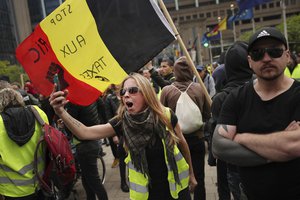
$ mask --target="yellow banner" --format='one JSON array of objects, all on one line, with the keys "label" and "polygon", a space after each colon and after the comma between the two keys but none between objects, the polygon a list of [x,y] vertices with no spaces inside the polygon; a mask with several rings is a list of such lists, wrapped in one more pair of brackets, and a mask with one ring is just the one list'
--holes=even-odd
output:
[{"label": "yellow banner", "polygon": [[54,52],[56,56],[65,69],[77,79],[86,83],[103,92],[111,83],[119,84],[127,74],[111,54],[99,35],[95,21],[85,0],[71,0],[66,1],[40,23],[40,26],[48,37]]}]

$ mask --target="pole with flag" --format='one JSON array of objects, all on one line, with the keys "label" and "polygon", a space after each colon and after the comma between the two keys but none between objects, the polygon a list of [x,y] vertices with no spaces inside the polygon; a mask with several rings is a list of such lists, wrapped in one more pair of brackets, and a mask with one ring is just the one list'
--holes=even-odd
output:
[{"label": "pole with flag", "polygon": [[205,97],[209,104],[210,106],[212,103],[212,102],[211,98],[208,93],[204,84],[198,73],[196,68],[187,50],[179,33],[164,3],[163,0],[158,0],[158,2],[166,18],[170,24],[172,29],[175,34],[176,38],[177,36],[177,41],[178,41],[182,49],[193,72],[202,88],[204,92]]},{"label": "pole with flag", "polygon": [[[240,21],[247,20],[251,19],[252,21],[252,25],[254,28],[254,23],[253,12],[252,8],[249,8],[244,10],[239,10],[237,14],[230,17],[229,16],[228,23],[229,25],[233,24],[233,28],[234,30],[235,26],[234,22],[237,21],[242,20]],[[255,29],[253,28],[252,28],[253,30]],[[233,5],[232,3],[231,5]]]},{"label": "pole with flag", "polygon": [[217,26],[215,26],[213,30],[212,31],[212,32],[216,32],[219,31],[220,33],[220,37],[221,51],[223,52],[224,50],[222,36],[222,31],[227,29],[227,17],[225,17],[222,21],[220,16],[219,18],[218,16],[218,22],[219,22]]},{"label": "pole with flag", "polygon": [[[234,43],[236,40],[236,29],[234,20],[233,19],[232,24],[233,29]],[[230,6],[232,13],[233,18],[235,16],[234,11],[234,4],[231,4]],[[228,20],[229,22],[229,19]]]},{"label": "pole with flag", "polygon": [[[253,7],[258,5],[270,2],[272,0],[237,0],[237,2],[239,9],[241,12],[247,9],[251,9],[251,11]],[[252,19],[252,28],[254,34],[255,31],[255,21],[253,17]]]}]

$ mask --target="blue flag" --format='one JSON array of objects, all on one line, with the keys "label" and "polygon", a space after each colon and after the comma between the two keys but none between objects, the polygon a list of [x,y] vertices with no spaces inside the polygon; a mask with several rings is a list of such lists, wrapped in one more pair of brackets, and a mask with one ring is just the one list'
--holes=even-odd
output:
[{"label": "blue flag", "polygon": [[239,11],[236,15],[229,17],[228,22],[229,25],[232,25],[233,22],[241,20],[241,21],[244,20],[252,19],[253,17],[253,13],[252,9],[247,9],[245,10]]},{"label": "blue flag", "polygon": [[242,11],[239,11],[235,16],[234,21],[245,20],[252,19],[253,17],[253,13],[252,8],[250,9],[246,9]]},{"label": "blue flag", "polygon": [[212,32],[205,32],[202,37],[201,42],[202,45],[204,45],[204,44],[209,42],[210,41],[215,40],[219,40],[221,35],[220,32],[221,31],[214,31],[216,32],[210,31]]},{"label": "blue flag", "polygon": [[266,3],[272,1],[270,0],[237,0],[237,3],[240,10],[243,10],[248,9],[261,4]]}]

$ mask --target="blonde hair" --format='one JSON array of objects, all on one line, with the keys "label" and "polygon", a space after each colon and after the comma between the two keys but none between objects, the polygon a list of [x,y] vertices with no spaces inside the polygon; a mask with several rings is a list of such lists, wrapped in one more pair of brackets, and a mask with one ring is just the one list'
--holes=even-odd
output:
[{"label": "blonde hair", "polygon": [[[146,104],[148,105],[150,109],[153,113],[155,120],[156,123],[160,121],[167,127],[171,135],[171,140],[172,144],[175,144],[179,140],[177,136],[174,133],[171,121],[166,115],[164,106],[162,105],[158,99],[154,90],[149,80],[147,79],[143,76],[137,73],[132,73],[126,77],[122,82],[120,86],[120,89],[124,87],[124,83],[129,79],[133,79],[136,83],[145,100]],[[118,115],[117,115],[119,119],[122,119],[126,110],[126,108],[123,101],[121,101],[118,111]]]},{"label": "blonde hair", "polygon": [[23,98],[19,92],[14,90],[14,89],[9,88],[5,88],[0,90],[0,112],[3,112],[6,108],[13,107],[20,107],[25,106],[23,99]]}]

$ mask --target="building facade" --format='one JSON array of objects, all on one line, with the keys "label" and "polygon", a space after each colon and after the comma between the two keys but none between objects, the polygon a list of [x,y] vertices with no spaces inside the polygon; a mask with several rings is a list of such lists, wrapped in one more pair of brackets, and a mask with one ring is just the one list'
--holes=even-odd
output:
[{"label": "building facade", "polygon": [[0,0],[0,61],[8,61],[13,64],[16,63],[15,52],[17,45],[21,43],[33,30],[36,25],[62,3],[62,0]]},{"label": "building facade", "polygon": [[[234,41],[234,35],[232,29],[222,31],[222,45],[220,40],[212,41],[210,46],[206,48],[201,45],[201,39],[204,33],[211,30],[218,24],[218,19],[224,19],[225,17],[229,17],[238,12],[236,1],[232,0],[165,0],[166,6],[174,22],[177,27],[178,31],[187,47],[190,48],[196,64],[204,64],[216,61],[222,50],[222,46],[224,52]],[[236,39],[238,40],[242,34],[248,31],[255,31],[256,28],[267,26],[275,26],[283,22],[283,9],[281,0],[273,0],[271,2],[259,5],[253,8],[253,20],[235,21],[235,31]],[[284,0],[285,6],[286,17],[300,14],[300,0]],[[191,49],[192,46],[196,46],[196,52]]]}]

